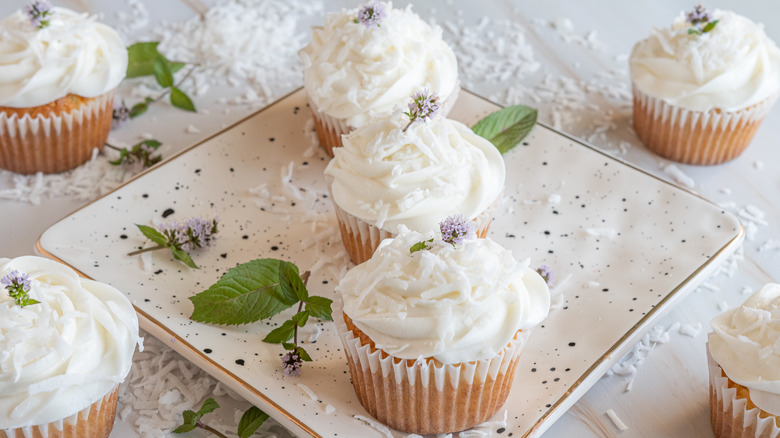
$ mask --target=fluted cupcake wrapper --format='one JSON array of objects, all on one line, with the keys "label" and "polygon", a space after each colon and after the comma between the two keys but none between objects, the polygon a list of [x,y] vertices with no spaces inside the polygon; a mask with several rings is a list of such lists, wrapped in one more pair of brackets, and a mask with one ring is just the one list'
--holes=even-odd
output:
[{"label": "fluted cupcake wrapper", "polygon": [[660,99],[649,96],[633,86],[633,112],[634,128],[640,140],[652,151],[668,159],[686,164],[709,165],[724,163],[738,157],[748,146],[760,124],[777,99],[777,95],[772,96],[750,107],[736,111],[724,111],[717,109],[706,111],[693,111],[669,104]]},{"label": "fluted cupcake wrapper", "polygon": [[[308,102],[311,110],[315,128],[320,145],[330,157],[334,157],[333,148],[342,146],[342,135],[348,134],[355,129],[346,123],[346,119],[333,117],[319,110],[315,103],[309,98]],[[445,116],[451,111],[458,96],[461,88],[457,84],[454,90],[446,99],[442,100],[441,115]]]},{"label": "fluted cupcake wrapper", "polygon": [[119,388],[118,384],[106,395],[81,411],[63,419],[45,424],[9,429],[0,429],[0,438],[107,438],[111,433],[115,419]]},{"label": "fluted cupcake wrapper", "polygon": [[110,131],[112,121],[114,92],[112,91],[90,99],[84,104],[70,111],[46,116],[40,114],[33,118],[29,115],[8,114],[0,109],[0,167],[20,174],[30,174],[41,172],[49,174],[61,172],[72,169],[88,161],[91,157],[93,148],[102,149]]},{"label": "fluted cupcake wrapper", "polygon": [[487,420],[497,412],[505,402],[510,391],[520,353],[530,332],[518,331],[514,339],[493,358],[458,364],[443,364],[432,359],[407,360],[394,357],[364,341],[352,330],[359,330],[344,318],[341,299],[338,295],[335,301],[333,314],[338,333],[344,346],[356,395],[369,414],[392,428],[418,434],[455,432],[471,428]]},{"label": "fluted cupcake wrapper", "polygon": [[729,379],[725,377],[721,366],[711,357],[708,343],[707,346],[707,356],[709,372],[709,385],[710,411],[712,427],[716,438],[780,438],[780,428],[776,423],[775,417],[771,415],[763,418],[759,415],[763,412],[757,407],[748,410],[748,399],[738,397],[737,389],[729,386]]}]

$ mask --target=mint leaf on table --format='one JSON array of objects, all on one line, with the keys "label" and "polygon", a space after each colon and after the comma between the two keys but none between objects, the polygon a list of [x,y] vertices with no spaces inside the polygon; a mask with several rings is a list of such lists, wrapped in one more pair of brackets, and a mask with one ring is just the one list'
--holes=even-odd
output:
[{"label": "mint leaf on table", "polygon": [[178,88],[174,86],[171,87],[170,100],[171,104],[176,107],[185,110],[193,112],[197,112],[193,102],[185,93]]},{"label": "mint leaf on table", "polygon": [[247,438],[253,435],[257,430],[269,417],[268,415],[258,408],[254,406],[252,406],[243,414],[239,422],[237,432],[239,438]]},{"label": "mint leaf on table", "polygon": [[504,108],[487,116],[475,124],[472,128],[472,131],[493,143],[500,152],[504,154],[519,144],[531,131],[536,123],[538,114],[537,110],[523,105],[517,105]]},{"label": "mint leaf on table", "polygon": [[280,268],[280,285],[286,296],[294,297],[300,301],[305,301],[308,297],[308,292],[300,276],[298,268],[294,264],[288,263],[290,264],[283,264]]},{"label": "mint leaf on table", "polygon": [[264,337],[263,342],[280,344],[285,343],[294,337],[295,331],[297,325],[295,321],[291,320],[287,320],[280,326],[270,332]]},{"label": "mint leaf on table", "polygon": [[324,320],[332,321],[332,311],[331,306],[333,301],[327,298],[318,296],[310,296],[306,301],[305,310],[312,316]]},{"label": "mint leaf on table", "polygon": [[168,242],[167,238],[161,233],[153,227],[142,225],[136,224],[136,225],[145,237],[157,244],[165,246]]},{"label": "mint leaf on table", "polygon": [[[154,74],[154,65],[157,59],[162,57],[157,48],[160,42],[139,42],[128,47],[128,66],[126,74],[126,78],[132,78],[151,75]],[[166,65],[172,74],[182,69],[186,65],[183,63],[169,61],[163,57]]]}]

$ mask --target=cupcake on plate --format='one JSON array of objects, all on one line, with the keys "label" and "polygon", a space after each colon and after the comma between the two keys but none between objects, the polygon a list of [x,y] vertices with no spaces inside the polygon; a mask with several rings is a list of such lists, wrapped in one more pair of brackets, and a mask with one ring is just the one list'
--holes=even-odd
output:
[{"label": "cupcake on plate", "polygon": [[438,231],[441,218],[454,214],[461,214],[476,221],[479,238],[486,236],[494,212],[501,200],[506,173],[503,158],[495,146],[461,123],[438,116],[436,96],[426,92],[415,93],[408,113],[364,126],[344,137],[344,146],[335,150],[335,155],[325,170],[343,241],[351,260],[357,264],[368,259],[382,240],[393,236],[399,225],[403,225],[415,231],[425,233]]},{"label": "cupcake on plate", "polygon": [[[371,415],[392,428],[416,434],[456,432],[470,428],[492,417],[505,402],[511,388],[520,352],[531,330],[547,316],[551,302],[546,281],[525,262],[518,263],[510,252],[489,239],[468,238],[469,233],[448,231],[438,238],[401,227],[398,236],[384,241],[370,260],[350,270],[338,285],[334,321],[345,349],[354,388],[360,402]],[[454,228],[462,231],[473,224],[468,220]]]},{"label": "cupcake on plate", "polygon": [[333,157],[332,148],[342,145],[341,136],[374,120],[392,115],[394,109],[405,107],[408,96],[422,88],[437,90],[442,100],[443,111],[447,113],[455,101],[459,90],[456,58],[451,48],[443,41],[441,28],[427,24],[409,8],[395,10],[389,2],[372,2],[358,9],[344,10],[326,15],[325,26],[312,28],[312,41],[298,53],[303,63],[304,86],[307,92],[318,137],[321,145],[329,155]]},{"label": "cupcake on plate", "polygon": [[709,335],[707,346],[710,388],[710,410],[713,430],[717,438],[780,438],[780,284],[767,284],[746,300],[740,307],[728,311],[714,318],[711,323],[713,330]]},{"label": "cupcake on plate", "polygon": [[651,36],[635,45],[630,56],[630,72],[633,88],[633,111],[634,127],[639,138],[650,150],[674,161],[691,164],[706,165],[723,163],[739,156],[749,144],[761,122],[776,100],[780,91],[780,50],[765,34],[762,26],[732,12],[717,10],[710,13],[700,5],[692,11],[681,14],[669,28],[653,29]]},{"label": "cupcake on plate", "polygon": [[95,17],[58,7],[51,7],[46,1],[33,1],[25,8],[0,21],[0,167],[17,173],[30,174],[38,172],[57,173],[74,168],[90,159],[94,148],[101,149],[106,141],[112,122],[114,90],[125,76],[128,62],[127,50],[116,32],[107,26],[95,21]]},{"label": "cupcake on plate", "polygon": [[139,341],[137,317],[132,305],[121,292],[105,284],[81,278],[71,268],[44,258],[28,256],[11,259],[0,258],[0,392],[0,438],[108,437],[113,427],[119,386],[130,370],[134,350]]}]

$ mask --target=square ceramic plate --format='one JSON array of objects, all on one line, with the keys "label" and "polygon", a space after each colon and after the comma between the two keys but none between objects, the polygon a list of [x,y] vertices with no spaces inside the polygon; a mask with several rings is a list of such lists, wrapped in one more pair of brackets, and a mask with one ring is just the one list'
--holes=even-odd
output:
[{"label": "square ceramic plate", "polygon": [[[304,91],[299,90],[205,141],[194,146],[58,222],[39,237],[38,248],[44,254],[60,260],[89,277],[111,284],[125,292],[138,311],[144,328],[264,410],[298,435],[366,437],[384,435],[354,416],[368,416],[354,394],[341,345],[332,322],[309,323],[302,337],[317,342],[305,346],[316,361],[306,364],[301,378],[283,377],[280,365],[281,346],[262,343],[263,336],[289,316],[288,312],[273,319],[244,326],[222,327],[192,322],[189,297],[205,289],[231,267],[258,257],[283,258],[314,272],[309,282],[311,293],[331,297],[340,275],[351,266],[343,250],[322,174],[328,159],[313,143],[310,116]],[[548,319],[532,333],[521,359],[508,403],[493,419],[502,420],[506,414],[506,431],[518,437],[539,435],[567,410],[662,314],[703,281],[718,262],[736,249],[743,236],[738,220],[702,198],[675,187],[543,125],[538,125],[524,143],[506,154],[507,178],[504,199],[489,234],[519,259],[530,257],[533,266],[550,265],[558,279],[553,308]],[[148,244],[134,225],[206,215],[219,215],[222,224],[216,246],[196,251],[193,258],[203,269],[191,270],[163,251],[129,258],[126,253]],[[470,125],[499,107],[495,104],[463,91],[450,117]],[[304,386],[317,397],[305,395]]]}]

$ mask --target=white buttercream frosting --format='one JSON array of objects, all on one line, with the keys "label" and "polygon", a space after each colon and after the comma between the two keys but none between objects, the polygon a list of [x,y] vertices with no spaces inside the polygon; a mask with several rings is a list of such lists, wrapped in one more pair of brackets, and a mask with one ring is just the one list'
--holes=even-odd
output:
[{"label": "white buttercream frosting", "polygon": [[129,301],[121,292],[106,284],[80,278],[73,270],[59,263],[44,258],[28,256],[12,259],[0,258],[0,278],[16,270],[28,274],[32,282],[29,296],[41,302],[23,307],[15,304],[5,288],[0,289],[0,430],[44,424],[65,418],[87,407],[107,394],[126,377],[131,367],[134,348],[139,341],[137,316]]},{"label": "white buttercream frosting", "polygon": [[438,224],[443,218],[453,214],[459,214],[474,219],[498,199],[503,189],[505,177],[505,166],[502,156],[493,144],[474,133],[471,129],[459,122],[439,117],[432,120],[415,122],[404,133],[402,129],[408,122],[408,118],[398,117],[369,124],[343,137],[343,147],[334,149],[334,158],[328,165],[324,173],[331,179],[331,192],[335,203],[350,214],[379,228],[393,232],[402,224],[416,231],[426,232],[438,229]]},{"label": "white buttercream frosting", "polygon": [[33,26],[28,16],[20,10],[0,21],[0,106],[13,107],[32,107],[46,104],[70,94],[90,98],[98,96],[116,88],[125,76],[128,63],[127,50],[117,33],[109,27],[96,21],[94,16],[79,13],[56,6],[49,17],[50,25],[42,29]]},{"label": "white buttercream frosting", "polygon": [[719,364],[730,379],[743,386],[749,388],[751,400],[760,408],[774,415],[780,415],[780,284],[769,283],[756,292],[741,305],[714,318],[711,323],[714,331],[709,338],[709,347],[712,358]]},{"label": "white buttercream frosting", "polygon": [[441,27],[428,25],[408,7],[404,9],[393,9],[391,3],[385,3],[387,14],[379,27],[355,23],[359,9],[346,10],[328,14],[324,27],[312,27],[312,42],[298,52],[303,64],[304,87],[319,111],[336,118],[345,119],[349,127],[358,128],[373,119],[390,116],[396,107],[405,107],[410,95],[424,87],[435,92],[445,101],[457,90],[457,61],[451,48],[443,41]]},{"label": "white buttercream frosting", "polygon": [[631,78],[635,86],[643,93],[683,108],[696,111],[715,109],[734,111],[748,107],[776,95],[780,90],[780,51],[764,32],[763,26],[743,17],[728,11],[715,10],[712,14],[714,20],[719,20],[714,29],[701,35],[689,34],[688,30],[693,27],[681,13],[670,28],[653,29],[650,37],[637,43],[634,47],[630,57]]},{"label": "white buttercream frosting", "polygon": [[401,227],[396,238],[383,241],[370,260],[350,270],[335,289],[343,299],[343,311],[379,348],[396,357],[407,359],[431,357],[448,364],[466,362],[490,358],[505,347],[519,330],[531,330],[548,315],[550,301],[549,290],[543,278],[529,267],[529,261],[517,262],[510,252],[490,239],[471,239],[456,247],[439,239],[429,244],[431,249],[410,253],[411,246],[432,236],[420,234]]}]

